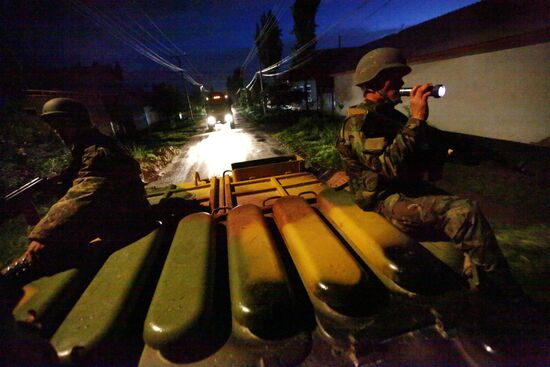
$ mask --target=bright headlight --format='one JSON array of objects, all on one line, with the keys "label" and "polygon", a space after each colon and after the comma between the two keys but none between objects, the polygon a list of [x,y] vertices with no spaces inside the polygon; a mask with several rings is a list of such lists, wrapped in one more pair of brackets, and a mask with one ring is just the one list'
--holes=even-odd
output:
[{"label": "bright headlight", "polygon": [[227,123],[229,123],[233,122],[233,118],[232,114],[229,114],[229,113],[224,116],[224,121]]},{"label": "bright headlight", "polygon": [[215,125],[216,123],[216,118],[213,116],[208,116],[207,119],[207,123],[210,125]]}]

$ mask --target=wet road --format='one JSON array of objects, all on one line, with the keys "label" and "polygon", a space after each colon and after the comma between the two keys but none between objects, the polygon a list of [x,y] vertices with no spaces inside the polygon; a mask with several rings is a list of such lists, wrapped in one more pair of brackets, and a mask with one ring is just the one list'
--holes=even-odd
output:
[{"label": "wet road", "polygon": [[234,111],[235,121],[235,129],[230,129],[229,124],[217,124],[213,132],[208,132],[205,123],[200,126],[201,132],[193,137],[188,144],[183,147],[182,153],[178,156],[161,172],[161,176],[157,181],[151,182],[146,186],[164,186],[193,180],[195,170],[199,173],[201,178],[209,178],[215,176],[221,177],[224,171],[231,169],[231,163],[292,154],[277,141],[258,128],[238,111]]}]

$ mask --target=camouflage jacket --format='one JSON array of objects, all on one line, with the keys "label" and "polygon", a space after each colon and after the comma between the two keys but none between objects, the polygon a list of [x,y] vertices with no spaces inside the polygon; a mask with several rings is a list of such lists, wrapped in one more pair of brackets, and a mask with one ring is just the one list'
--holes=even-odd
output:
[{"label": "camouflage jacket", "polygon": [[347,173],[350,178],[350,186],[355,195],[356,203],[365,210],[373,209],[377,202],[383,199],[392,193],[404,191],[410,188],[410,183],[420,179],[421,173],[418,166],[418,158],[416,152],[424,137],[426,128],[426,124],[416,119],[407,117],[389,105],[367,101],[359,105],[351,107],[339,133],[336,145]]},{"label": "camouflage jacket", "polygon": [[91,129],[80,136],[71,149],[72,160],[69,166],[64,172],[63,176],[72,180],[72,185],[65,195],[55,204],[33,229],[28,237],[46,244],[63,242],[86,243],[98,237],[107,238],[121,227],[140,217],[144,217],[150,208],[140,176],[141,172],[138,162],[133,159],[130,154],[113,139],[102,134],[95,129]]}]

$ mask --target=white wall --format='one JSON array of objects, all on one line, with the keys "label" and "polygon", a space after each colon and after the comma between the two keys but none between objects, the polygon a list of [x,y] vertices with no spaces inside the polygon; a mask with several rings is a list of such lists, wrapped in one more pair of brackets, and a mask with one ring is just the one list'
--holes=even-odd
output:
[{"label": "white wall", "polygon": [[[452,59],[415,64],[411,64],[413,71],[404,79],[407,86],[423,82],[444,83],[447,87],[447,95],[440,100],[430,99],[430,124],[445,130],[492,138],[528,143],[538,142],[550,136],[550,104],[546,95],[550,90],[550,42],[540,44],[461,57]],[[355,104],[361,101],[361,94],[359,88],[351,86],[352,73],[338,75],[335,79],[335,92],[337,101],[345,101],[345,105]],[[408,98],[403,98],[406,105]]]},{"label": "white wall", "polygon": [[349,106],[355,105],[361,103],[362,99],[362,93],[360,88],[353,86],[353,72],[348,73],[335,75],[334,80],[335,108],[336,113],[343,115],[346,115],[346,112]]}]

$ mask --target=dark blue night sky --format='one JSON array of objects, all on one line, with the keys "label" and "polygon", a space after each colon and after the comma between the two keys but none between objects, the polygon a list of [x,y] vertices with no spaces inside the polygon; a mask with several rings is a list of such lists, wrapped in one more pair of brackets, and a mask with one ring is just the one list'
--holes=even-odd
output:
[{"label": "dark blue night sky", "polygon": [[[233,69],[242,65],[253,44],[256,25],[262,13],[270,9],[278,16],[286,55],[294,44],[294,37],[291,33],[293,22],[290,8],[294,0],[239,0],[235,1],[209,0],[107,1],[66,0],[14,1],[2,1],[0,17],[5,45],[17,54],[22,63],[56,67],[76,64],[109,63],[119,62],[125,72],[126,79],[133,83],[147,87],[161,79],[179,78],[173,71],[148,59],[114,36],[123,32],[136,42],[170,62],[177,64],[175,55],[185,53],[182,66],[200,83],[213,86],[217,89],[225,89],[225,80]],[[358,46],[377,38],[430,19],[476,2],[472,0],[377,0],[368,1],[347,0],[322,0],[316,17],[318,42],[317,48],[338,47],[339,36],[343,47]],[[257,68],[257,57],[245,67],[247,79]]]}]

